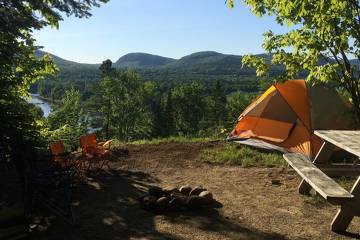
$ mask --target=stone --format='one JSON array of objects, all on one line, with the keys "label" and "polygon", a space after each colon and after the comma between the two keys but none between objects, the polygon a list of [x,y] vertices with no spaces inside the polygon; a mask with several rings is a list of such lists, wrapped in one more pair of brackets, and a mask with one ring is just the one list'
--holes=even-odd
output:
[{"label": "stone", "polygon": [[185,186],[181,186],[179,189],[179,192],[186,196],[188,196],[190,193],[192,189],[190,186],[186,185]]},{"label": "stone", "polygon": [[193,196],[194,195],[198,196],[201,192],[206,191],[206,189],[200,186],[199,186],[197,187],[196,187],[190,191],[189,196]]},{"label": "stone", "polygon": [[162,197],[158,199],[157,199],[156,203],[157,207],[157,211],[162,212],[166,209],[169,202],[169,199],[166,197]]},{"label": "stone", "polygon": [[143,208],[147,210],[154,210],[156,207],[157,200],[154,196],[150,195],[145,195],[147,196],[143,196],[140,200],[140,203]]},{"label": "stone", "polygon": [[164,193],[162,189],[162,188],[155,186],[151,186],[150,188],[149,186],[148,193],[151,195],[157,198],[158,198],[162,197]]},{"label": "stone", "polygon": [[278,179],[272,179],[271,182],[272,185],[281,185],[281,181]]},{"label": "stone", "polygon": [[172,192],[170,195],[170,199],[177,198],[184,198],[184,195],[182,193],[178,192]]},{"label": "stone", "polygon": [[171,194],[174,193],[179,193],[179,189],[176,187],[165,187],[164,189],[163,187],[163,192],[165,196],[170,197]]},{"label": "stone", "polygon": [[194,195],[190,196],[189,196],[187,200],[187,207],[191,210],[198,210],[205,206],[208,206],[209,204],[209,200],[206,198]]},{"label": "stone", "polygon": [[171,199],[168,204],[167,206],[167,210],[170,211],[179,211],[183,209],[185,207],[186,203],[187,202],[185,197],[176,197],[172,199]]},{"label": "stone", "polygon": [[213,200],[213,196],[211,192],[207,191],[203,191],[198,195],[201,197],[203,197],[210,200]]}]

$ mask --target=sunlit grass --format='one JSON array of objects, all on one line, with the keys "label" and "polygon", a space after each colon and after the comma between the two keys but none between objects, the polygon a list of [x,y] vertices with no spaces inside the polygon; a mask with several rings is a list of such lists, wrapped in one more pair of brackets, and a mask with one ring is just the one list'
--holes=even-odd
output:
[{"label": "sunlit grass", "polygon": [[206,142],[210,141],[219,140],[219,139],[208,137],[191,137],[175,136],[171,136],[173,137],[161,138],[157,138],[149,140],[139,140],[130,142],[127,144],[142,145],[142,144],[157,145],[167,143],[183,143],[202,142]]},{"label": "sunlit grass", "polygon": [[264,166],[266,167],[279,166],[287,165],[286,164],[282,157],[281,153],[269,152],[263,152],[253,148],[241,145],[234,143],[230,143],[220,148],[209,149],[203,150],[200,154],[200,160],[205,162],[221,164],[239,165],[243,167],[247,167]]}]

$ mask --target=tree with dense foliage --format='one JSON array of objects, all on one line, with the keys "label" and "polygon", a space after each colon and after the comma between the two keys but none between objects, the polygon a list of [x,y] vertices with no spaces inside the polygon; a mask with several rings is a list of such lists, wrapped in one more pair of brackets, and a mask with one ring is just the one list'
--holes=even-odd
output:
[{"label": "tree with dense foliage", "polygon": [[[0,140],[0,161],[3,160],[7,161],[16,159],[15,164],[22,165],[21,161],[17,153],[26,142],[31,142],[38,137],[34,120],[24,99],[28,95],[29,89],[31,84],[42,78],[47,74],[53,73],[57,70],[52,63],[50,57],[46,55],[38,60],[35,56],[35,50],[39,48],[35,46],[35,40],[32,35],[34,30],[38,30],[46,26],[57,27],[62,18],[62,14],[71,15],[78,17],[89,17],[91,6],[98,6],[101,2],[105,3],[108,0],[71,0],[63,1],[57,0],[41,1],[19,0],[4,0],[0,2],[0,77],[0,117],[2,121],[0,128],[1,135]],[[21,166],[17,169],[21,172]]]},{"label": "tree with dense foliage", "polygon": [[194,83],[182,85],[173,89],[173,97],[172,95],[175,117],[175,126],[177,131],[181,134],[185,135],[189,135],[196,134],[200,129],[200,122],[204,116],[205,105],[204,96],[204,88],[201,84],[194,82]]},{"label": "tree with dense foliage", "polygon": [[227,111],[226,106],[227,100],[226,96],[225,91],[220,81],[216,81],[215,85],[210,91],[208,107],[208,117],[212,125],[217,126],[221,126],[223,127],[227,118]]},{"label": "tree with dense foliage", "polygon": [[48,117],[47,122],[49,128],[46,132],[46,136],[50,141],[59,140],[64,140],[65,144],[71,150],[77,149],[79,145],[79,140],[80,136],[85,134],[87,129],[87,118],[81,105],[81,96],[79,90],[72,89],[65,92],[60,104],[55,109]]},{"label": "tree with dense foliage", "polygon": [[164,132],[164,136],[170,136],[174,134],[175,134],[175,115],[172,97],[172,92],[170,89],[166,95],[166,99],[164,103],[164,120],[163,124]]},{"label": "tree with dense foliage", "polygon": [[[243,3],[248,6],[253,13],[259,16],[268,15],[276,17],[276,21],[282,25],[295,26],[285,33],[279,34],[269,31],[264,34],[264,42],[263,46],[265,50],[272,54],[271,64],[281,64],[285,66],[285,72],[278,78],[282,80],[295,78],[301,71],[308,71],[308,75],[307,80],[312,83],[321,82],[332,83],[348,94],[353,104],[353,108],[357,118],[360,122],[360,73],[359,69],[360,51],[360,6],[359,1],[353,0],[338,0],[334,1],[322,0],[305,0],[301,1],[293,0],[243,0]],[[256,66],[258,75],[264,75],[268,69],[265,61],[251,56],[246,56],[243,60],[244,65]],[[234,0],[227,0],[230,7],[234,7]],[[350,60],[354,58],[357,60]]]},{"label": "tree with dense foliage", "polygon": [[153,119],[145,102],[146,96],[147,93],[151,92],[151,88],[142,81],[137,73],[128,69],[127,71],[114,71],[114,73],[107,76],[101,82],[102,93],[106,95],[106,100],[109,101],[110,109],[106,107],[101,108],[101,112],[105,117],[109,113],[108,131],[109,137],[115,137],[126,142],[132,139],[145,138],[151,135],[152,123]]},{"label": "tree with dense foliage", "polygon": [[144,136],[147,137],[155,137],[164,136],[164,115],[162,105],[162,95],[156,83],[151,81],[152,82],[149,81],[144,83],[144,104],[148,112],[149,112],[152,124],[151,125],[152,127],[148,135]]},{"label": "tree with dense foliage", "polygon": [[103,61],[103,62],[99,69],[100,69],[102,78],[99,85],[100,85],[100,90],[98,95],[99,97],[94,99],[96,99],[96,105],[99,106],[101,112],[103,116],[103,123],[105,134],[105,139],[109,139],[110,137],[110,123],[112,102],[111,99],[111,88],[112,80],[116,75],[116,69],[112,67],[112,63],[110,59]]},{"label": "tree with dense foliage", "polygon": [[227,111],[229,122],[228,127],[230,127],[230,128],[234,126],[234,124],[241,113],[245,110],[248,105],[250,105],[254,97],[254,96],[240,92],[236,92],[231,94],[231,95],[227,97]]}]

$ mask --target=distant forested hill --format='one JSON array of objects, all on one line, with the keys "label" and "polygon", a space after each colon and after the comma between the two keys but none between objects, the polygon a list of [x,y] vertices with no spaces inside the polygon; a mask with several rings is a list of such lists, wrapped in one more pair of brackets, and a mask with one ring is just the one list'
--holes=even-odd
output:
[{"label": "distant forested hill", "polygon": [[114,67],[119,68],[128,68],[126,67],[137,68],[158,67],[163,66],[176,61],[175,59],[144,53],[130,53],[125,55],[120,58],[114,63]]},{"label": "distant forested hill", "polygon": [[80,63],[72,61],[66,60],[50,53],[38,50],[35,54],[37,57],[41,57],[45,54],[49,54],[53,59],[55,63],[58,67],[60,71],[57,75],[52,78],[52,80],[61,81],[89,81],[96,80],[99,78],[98,71],[100,64],[90,64]]},{"label": "distant forested hill", "polygon": [[[160,56],[144,53],[130,53],[123,56],[113,63],[113,66],[117,68],[132,68],[138,70],[143,73],[146,79],[150,78],[154,80],[153,72],[159,73],[163,76],[171,75],[184,74],[192,79],[196,78],[200,81],[207,79],[208,77],[213,78],[217,76],[221,77],[223,75],[233,75],[238,74],[244,76],[250,76],[254,77],[254,71],[247,68],[241,68],[241,56],[237,55],[229,55],[211,51],[207,51],[205,52],[198,52],[183,57],[178,60]],[[85,64],[72,61],[66,60],[50,53],[49,53],[60,70],[60,74],[56,77],[60,80],[70,77],[75,81],[80,81],[97,79],[97,71],[100,65],[101,64]],[[36,55],[40,57],[47,53],[42,51],[37,51]]]},{"label": "distant forested hill", "polygon": [[[210,51],[192,53],[177,60],[160,56],[144,53],[133,53],[127,54],[117,60],[113,65],[115,68],[133,68],[140,74],[145,81],[153,81],[157,83],[161,89],[166,89],[189,82],[197,81],[207,85],[212,84],[216,81],[221,81],[225,87],[227,94],[234,91],[257,92],[259,88],[258,80],[255,76],[255,70],[241,67],[241,56],[237,55],[231,55]],[[57,76],[52,77],[41,82],[33,87],[31,91],[38,91],[43,95],[47,97],[58,98],[64,90],[71,86],[73,86],[81,90],[87,88],[85,87],[100,78],[98,67],[99,69],[100,64],[84,64],[66,60],[50,53],[60,70]],[[272,74],[278,74],[281,68],[274,68]],[[37,56],[42,56],[47,52],[37,51]],[[267,55],[261,55],[265,57],[270,57]]]}]

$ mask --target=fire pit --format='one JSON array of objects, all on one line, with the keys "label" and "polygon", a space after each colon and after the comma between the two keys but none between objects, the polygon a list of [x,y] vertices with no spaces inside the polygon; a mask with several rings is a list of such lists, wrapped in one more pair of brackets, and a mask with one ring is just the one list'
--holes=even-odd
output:
[{"label": "fire pit", "polygon": [[139,198],[140,205],[146,210],[160,213],[169,212],[186,211],[190,210],[192,211],[205,208],[221,208],[222,204],[217,201],[213,198],[213,194],[206,189],[200,186],[193,188],[189,186],[184,186],[172,188],[167,188],[163,189],[157,186],[153,186],[149,188],[147,193]]}]

